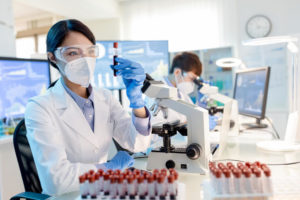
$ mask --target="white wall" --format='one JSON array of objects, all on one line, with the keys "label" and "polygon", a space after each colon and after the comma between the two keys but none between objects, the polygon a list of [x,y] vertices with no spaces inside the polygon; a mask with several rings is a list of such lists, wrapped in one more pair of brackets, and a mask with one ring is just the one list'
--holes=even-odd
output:
[{"label": "white wall", "polygon": [[[271,21],[272,25],[272,29],[269,36],[294,35],[300,35],[300,27],[298,24],[298,19],[300,19],[300,14],[299,10],[300,6],[300,0],[241,0],[237,2],[238,28],[238,35],[237,39],[239,55],[243,58],[249,56],[244,52],[248,52],[249,47],[242,46],[240,42],[250,39],[245,30],[246,24],[249,18],[255,15],[259,14],[267,16]],[[282,138],[284,137],[287,121],[289,110],[288,108],[283,108],[279,106],[277,109],[269,108],[267,114],[273,121]],[[279,80],[277,81],[287,81],[287,74],[276,74],[276,68],[271,71],[271,76],[277,76]],[[288,102],[289,95],[281,95],[280,99],[276,99],[276,101]],[[290,63],[286,62],[282,68],[287,71],[291,67]],[[262,57],[269,58],[272,56],[265,53],[264,55],[256,56],[259,61]],[[271,62],[265,59],[261,62],[266,63]],[[273,101],[269,98],[270,108]],[[291,79],[291,76],[288,76],[288,79]],[[261,54],[265,51],[260,51]],[[273,95],[270,93],[269,97]],[[287,87],[286,90],[290,90]]]},{"label": "white wall", "polygon": [[120,6],[121,12],[121,33],[122,39],[131,40],[169,40],[169,51],[177,51],[208,48],[223,46],[229,46],[234,44],[236,40],[236,18],[236,0],[162,0],[153,0],[149,1],[145,0],[122,1]]},{"label": "white wall", "polygon": [[84,21],[84,22],[91,30],[95,36],[96,38],[96,40],[120,40],[120,35],[121,31],[120,28],[120,18],[112,18],[110,19],[94,20]]},{"label": "white wall", "polygon": [[12,1],[10,0],[1,0],[0,3],[0,56],[9,56],[7,57],[15,56],[16,52],[15,51],[15,44],[14,25],[13,14],[12,5]]},{"label": "white wall", "polygon": [[272,30],[269,36],[274,36],[295,34],[300,33],[300,27],[298,23],[300,16],[300,11],[299,13],[300,5],[300,1],[298,0],[242,0],[237,1],[238,17],[239,21],[238,22],[239,27],[238,27],[240,38],[240,40],[251,39],[247,35],[245,31],[245,26],[248,19],[252,16],[258,14],[267,15],[265,16],[269,17],[272,23]]}]

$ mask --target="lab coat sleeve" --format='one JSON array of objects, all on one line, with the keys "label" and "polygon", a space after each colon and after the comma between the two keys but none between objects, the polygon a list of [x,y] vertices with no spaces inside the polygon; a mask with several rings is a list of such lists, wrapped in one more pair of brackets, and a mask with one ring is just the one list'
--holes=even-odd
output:
[{"label": "lab coat sleeve", "polygon": [[151,125],[150,121],[148,125],[149,127],[149,134],[147,134],[139,133],[136,128],[130,116],[125,109],[123,109],[119,102],[110,94],[110,110],[111,112],[110,119],[113,124],[113,138],[124,148],[130,151],[135,152],[139,152],[144,151],[149,147],[151,140]]},{"label": "lab coat sleeve", "polygon": [[25,121],[27,132],[27,136],[34,159],[41,185],[44,193],[51,195],[57,195],[69,192],[79,190],[79,185],[78,176],[91,169],[97,170],[95,164],[73,163],[68,161],[64,146],[62,142],[62,134],[56,127],[55,122],[51,121],[50,112],[44,107],[32,99],[27,106],[25,114]]}]

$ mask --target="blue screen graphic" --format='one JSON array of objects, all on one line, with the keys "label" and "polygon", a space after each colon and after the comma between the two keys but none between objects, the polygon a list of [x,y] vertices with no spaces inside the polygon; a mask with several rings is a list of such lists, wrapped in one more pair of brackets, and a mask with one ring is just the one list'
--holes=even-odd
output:
[{"label": "blue screen graphic", "polygon": [[[127,59],[140,63],[144,68],[146,73],[150,74],[154,79],[160,79],[168,74],[168,65],[169,61],[168,48],[168,41],[115,41],[118,42],[118,56]],[[94,86],[111,89],[117,89],[124,88],[123,82],[120,76],[114,78],[112,69],[110,67],[113,63],[113,41],[97,41],[97,45],[99,46],[99,57],[96,62],[95,74],[94,81]]]},{"label": "blue screen graphic", "polygon": [[265,95],[265,91],[266,78],[267,70],[261,70],[257,71],[254,71],[242,73],[237,73],[236,79],[235,98],[238,102],[239,112],[241,113],[253,115],[257,116],[261,116],[262,112],[264,95]]},{"label": "blue screen graphic", "polygon": [[1,119],[6,118],[6,119],[21,118],[24,116],[25,108],[27,103],[30,98],[43,93],[47,90],[50,82],[49,69],[48,61],[17,60],[4,60],[0,59],[0,89],[1,93],[0,102],[0,115]]}]

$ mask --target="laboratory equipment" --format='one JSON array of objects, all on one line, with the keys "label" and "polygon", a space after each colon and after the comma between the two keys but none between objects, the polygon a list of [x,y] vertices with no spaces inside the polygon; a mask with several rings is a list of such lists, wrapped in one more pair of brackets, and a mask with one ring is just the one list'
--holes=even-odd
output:
[{"label": "laboratory equipment", "polygon": [[[167,108],[172,109],[186,116],[187,118],[187,124],[180,124],[176,122],[173,124],[166,124],[159,128],[153,127],[152,133],[163,137],[164,141],[163,147],[153,149],[149,155],[147,165],[147,169],[150,170],[157,168],[174,168],[179,171],[184,171],[184,172],[205,174],[208,167],[208,161],[211,157],[210,145],[208,141],[209,125],[208,111],[205,109],[191,103],[188,103],[178,98],[177,88],[171,87],[165,84],[161,81],[155,81],[147,74],[142,90],[144,94],[151,98],[154,98],[156,102],[154,108],[155,109],[154,114],[161,110],[166,118],[167,114]],[[176,148],[171,145],[171,137],[176,134],[178,130],[183,136],[187,136],[188,141],[185,148]]]},{"label": "laboratory equipment", "polygon": [[[211,86],[210,84],[204,82],[204,81],[196,79],[194,82],[198,87],[199,92],[204,96],[200,99],[202,105],[203,104],[206,105],[210,115],[214,115],[220,113],[221,113],[221,128],[220,133],[224,141],[229,133],[232,136],[237,136],[239,133],[238,107],[238,102],[234,99],[219,93],[219,89],[215,86]],[[221,106],[218,105],[220,104]]]},{"label": "laboratory equipment", "polygon": [[[113,64],[114,66],[118,64],[119,63],[115,60],[118,56],[118,42],[114,42],[113,45]],[[117,70],[113,69],[113,73],[115,74],[112,74],[116,77],[117,76],[116,72],[117,74]]]},{"label": "laboratory equipment", "polygon": [[248,128],[265,128],[268,126],[265,124],[261,124],[261,120],[265,118],[265,115],[267,103],[268,90],[270,74],[270,67],[259,67],[261,68],[248,69],[237,72],[235,80],[234,93],[233,97],[238,101],[238,109],[240,114],[256,118],[256,123],[243,123],[242,125]]},{"label": "laboratory equipment", "polygon": [[109,89],[124,89],[124,85],[121,77],[114,77],[113,72],[110,67],[112,64],[113,56],[115,56],[115,52],[114,43],[118,44],[117,48],[117,52],[118,56],[123,58],[128,59],[141,64],[147,74],[148,72],[152,77],[156,78],[160,78],[164,76],[168,75],[169,56],[168,51],[168,40],[154,40],[152,41],[97,41],[96,43],[99,47],[99,57],[97,58],[94,77],[94,85],[97,87],[101,87]]},{"label": "laboratory equipment", "polygon": [[127,169],[123,171],[117,170],[110,170],[104,171],[100,169],[96,172],[92,170],[79,176],[79,185],[80,197],[76,199],[134,199],[138,200],[143,199],[164,199],[166,200],[185,199],[184,189],[184,185],[178,182],[178,172],[173,169],[169,170],[163,169],[159,170],[157,169],[150,172],[134,169],[135,170]]},{"label": "laboratory equipment", "polygon": [[220,162],[210,162],[209,165],[210,176],[210,180],[203,183],[204,189],[204,198],[209,200],[216,199],[261,199],[267,199],[273,195],[273,185],[270,167],[257,161],[252,163],[248,162],[245,163],[239,162],[235,165],[231,162],[224,163]]},{"label": "laboratory equipment", "polygon": [[10,127],[15,127],[18,121],[24,117],[25,108],[27,103],[29,99],[33,97],[44,93],[47,89],[50,84],[50,72],[49,65],[47,60],[27,59],[12,58],[0,57],[0,89],[1,93],[0,102],[0,117],[4,124],[3,124],[5,131]]}]

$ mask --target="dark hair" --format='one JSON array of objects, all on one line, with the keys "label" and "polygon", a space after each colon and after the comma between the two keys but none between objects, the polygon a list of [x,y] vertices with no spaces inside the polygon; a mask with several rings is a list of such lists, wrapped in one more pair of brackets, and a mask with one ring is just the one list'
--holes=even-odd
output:
[{"label": "dark hair", "polygon": [[[53,25],[50,29],[47,35],[46,43],[47,47],[47,52],[50,52],[54,54],[55,49],[58,47],[62,44],[69,32],[74,31],[81,33],[85,36],[94,44],[96,43],[95,37],[91,31],[86,25],[79,21],[75,19],[70,19],[66,20],[62,20]],[[57,65],[49,60],[49,57],[48,60],[56,69],[58,69]]]},{"label": "dark hair", "polygon": [[200,76],[202,72],[202,64],[199,58],[195,53],[189,52],[182,52],[174,57],[173,61],[171,66],[170,73],[173,73],[176,68],[178,68],[185,72],[193,71],[196,75]]}]

